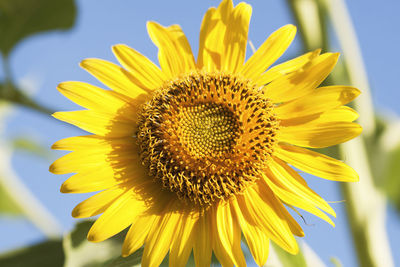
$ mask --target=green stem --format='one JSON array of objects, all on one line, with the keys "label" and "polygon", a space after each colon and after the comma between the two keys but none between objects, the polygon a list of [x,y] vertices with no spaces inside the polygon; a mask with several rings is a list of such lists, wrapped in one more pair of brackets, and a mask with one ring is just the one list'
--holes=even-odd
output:
[{"label": "green stem", "polygon": [[[362,94],[355,102],[355,108],[361,116],[360,123],[363,127],[364,131],[362,136],[339,146],[341,157],[359,173],[360,183],[341,183],[341,190],[346,203],[346,210],[360,266],[372,267],[379,266],[394,266],[385,227],[386,213],[386,199],[374,186],[373,179],[364,142],[375,130],[375,125],[372,101],[365,69],[355,33],[347,9],[343,0],[287,0],[304,36],[303,41],[305,48],[310,49],[310,44],[306,40],[313,39],[313,33],[306,29],[314,26],[306,23],[311,17],[302,13],[301,4],[308,4],[312,2],[318,6],[320,21],[325,22],[330,18],[343,51],[345,68],[342,74],[332,74],[330,82],[349,79],[350,83],[361,89]],[[323,40],[321,44],[323,48],[328,48],[329,44],[326,33],[327,24],[320,24]]]},{"label": "green stem", "polygon": [[355,101],[355,108],[361,116],[359,122],[363,128],[363,132],[362,136],[349,142],[340,145],[340,151],[344,160],[358,172],[360,178],[360,182],[356,184],[342,184],[341,188],[344,198],[348,200],[346,207],[348,214],[359,262],[361,266],[385,266],[389,267],[394,266],[387,234],[386,229],[386,197],[375,187],[373,177],[365,145],[368,138],[375,133],[375,128],[374,109],[367,76],[354,28],[344,0],[325,0],[324,3],[341,46],[345,60],[345,64],[350,83],[360,89],[362,93]]},{"label": "green stem", "polygon": [[382,193],[377,190],[373,183],[373,179],[368,162],[367,153],[365,150],[365,145],[362,138],[357,138],[341,145],[340,150],[342,157],[346,159],[346,163],[353,167],[360,176],[360,183],[343,183],[341,186],[343,196],[346,200],[346,208],[357,254],[360,266],[372,267],[377,266],[393,267],[394,266],[387,236],[385,224],[386,218],[386,199]]},{"label": "green stem", "polygon": [[28,96],[19,89],[10,84],[3,86],[2,91],[1,89],[0,99],[10,102],[13,104],[33,110],[46,115],[50,115],[55,112],[54,111],[40,104],[33,99]]},{"label": "green stem", "polygon": [[[327,51],[329,48],[329,41],[325,18],[323,15],[324,12],[322,8],[318,3],[313,0],[286,0],[292,12],[296,22],[300,29],[299,33],[301,37],[303,45],[303,50],[308,51],[320,48],[324,51]],[[303,12],[307,12],[306,16]]]}]

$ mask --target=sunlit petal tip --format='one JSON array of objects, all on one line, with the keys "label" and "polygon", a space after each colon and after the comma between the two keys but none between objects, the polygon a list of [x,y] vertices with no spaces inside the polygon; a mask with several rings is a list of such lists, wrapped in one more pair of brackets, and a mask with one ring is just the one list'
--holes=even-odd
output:
[{"label": "sunlit petal tip", "polygon": [[68,180],[62,184],[60,188],[60,192],[63,193],[71,193],[74,191],[70,188],[69,187],[69,183],[67,183]]},{"label": "sunlit petal tip", "polygon": [[126,257],[127,257],[132,254],[132,252],[128,245],[127,246],[126,238],[122,246],[121,252],[121,256],[125,258]]},{"label": "sunlit petal tip", "polygon": [[356,128],[354,137],[350,138],[349,139],[349,140],[354,138],[358,136],[362,133],[363,129],[361,125],[354,123],[355,124],[355,128]]},{"label": "sunlit petal tip", "polygon": [[289,243],[287,247],[285,247],[285,249],[286,251],[293,255],[297,255],[299,252],[299,247],[296,240],[290,244]]},{"label": "sunlit petal tip", "polygon": [[93,60],[97,60],[97,58],[87,58],[83,60],[79,63],[79,65],[80,67],[86,70],[87,68],[91,66],[91,61]]},{"label": "sunlit petal tip", "polygon": [[117,44],[115,44],[111,46],[111,50],[114,52],[124,48],[129,48],[129,46],[125,44],[121,43]]},{"label": "sunlit petal tip", "polygon": [[78,212],[76,208],[74,208],[71,213],[71,216],[74,218],[79,218],[80,217],[80,213]]},{"label": "sunlit petal tip", "polygon": [[160,24],[154,21],[148,21],[147,20],[146,25],[148,32],[152,31],[154,28],[159,27],[163,27]]},{"label": "sunlit petal tip", "polygon": [[58,89],[56,90],[62,91],[66,90],[68,87],[68,82],[62,82],[58,84],[56,88]]},{"label": "sunlit petal tip", "polygon": [[62,140],[60,140],[56,142],[52,145],[51,144],[51,149],[56,150],[66,150],[62,147],[64,146],[60,144]]},{"label": "sunlit petal tip", "polygon": [[349,167],[350,170],[351,168],[352,173],[351,171],[351,175],[349,175],[347,180],[344,182],[359,182],[360,179],[358,174],[353,168]]},{"label": "sunlit petal tip", "polygon": [[54,163],[50,165],[49,168],[49,172],[54,173],[52,174],[57,174],[57,171],[55,166]]},{"label": "sunlit petal tip", "polygon": [[297,30],[297,26],[292,24],[288,24],[284,26],[280,29],[284,29],[287,30],[294,33],[291,34],[296,34]]},{"label": "sunlit petal tip", "polygon": [[340,56],[340,52],[335,52],[334,54],[333,52],[333,56],[337,62],[337,60],[338,60]]},{"label": "sunlit petal tip", "polygon": [[284,26],[283,26],[274,32],[273,34],[278,34],[285,37],[286,38],[291,41],[292,40],[294,39],[297,32],[297,26],[296,26],[292,24],[288,24]]},{"label": "sunlit petal tip", "polygon": [[59,150],[59,147],[57,143],[53,143],[55,144],[51,145],[51,149],[54,150]]},{"label": "sunlit petal tip", "polygon": [[92,216],[84,213],[86,212],[82,212],[82,204],[77,204],[79,205],[75,206],[71,213],[71,216],[74,218],[87,218]]},{"label": "sunlit petal tip", "polygon": [[124,259],[125,258],[129,256],[130,255],[132,254],[128,252],[126,252],[123,250],[122,249],[121,255]]},{"label": "sunlit petal tip", "polygon": [[98,243],[96,242],[100,242],[103,241],[99,239],[96,235],[96,234],[91,231],[90,230],[87,236],[87,240],[91,242]]},{"label": "sunlit petal tip", "polygon": [[359,175],[356,173],[355,179],[352,181],[350,182],[359,182]]},{"label": "sunlit petal tip", "polygon": [[66,121],[69,116],[68,115],[69,112],[63,111],[59,111],[61,112],[56,112],[51,115],[53,117],[57,119],[62,121]]},{"label": "sunlit petal tip", "polygon": [[361,89],[360,91],[359,89],[355,87],[351,87],[353,91],[351,92],[356,96],[354,98],[358,97],[362,92],[361,93]]},{"label": "sunlit petal tip", "polygon": [[57,119],[58,119],[59,113],[61,112],[53,112],[55,113],[51,114],[51,116]]},{"label": "sunlit petal tip", "polygon": [[362,92],[358,88],[351,86],[342,86],[342,93],[341,97],[344,99],[345,98],[349,100],[342,104],[344,104],[344,105],[352,101],[359,96]]},{"label": "sunlit petal tip", "polygon": [[239,4],[235,6],[234,10],[238,10],[240,9],[242,14],[246,14],[246,16],[251,17],[252,11],[252,6],[249,4],[244,2],[240,2]]},{"label": "sunlit petal tip", "polygon": [[87,240],[91,242],[97,243],[98,242],[104,241],[107,238],[104,238],[104,233],[101,232],[101,229],[96,228],[96,222],[98,222],[99,221],[95,221],[89,231],[87,235]]},{"label": "sunlit petal tip", "polygon": [[115,56],[117,56],[118,59],[118,55],[123,51],[121,50],[126,49],[130,47],[124,44],[114,44],[116,45],[112,45],[111,48],[112,51]]}]

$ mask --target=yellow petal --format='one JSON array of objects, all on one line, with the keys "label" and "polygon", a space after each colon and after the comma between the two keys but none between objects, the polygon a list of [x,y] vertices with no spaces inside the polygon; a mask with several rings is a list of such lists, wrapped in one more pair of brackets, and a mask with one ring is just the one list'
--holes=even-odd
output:
[{"label": "yellow petal", "polygon": [[224,250],[228,254],[235,266],[246,266],[245,258],[244,257],[240,246],[241,240],[241,234],[240,227],[236,219],[234,218],[230,208],[230,204],[226,203],[222,204],[219,204],[216,209],[216,214],[215,221],[218,233],[218,237],[216,237],[222,245]]},{"label": "yellow petal", "polygon": [[219,235],[216,216],[216,208],[212,208],[209,214],[210,214],[210,222],[212,229],[211,233],[212,239],[212,247],[214,254],[215,255],[222,266],[232,267],[235,265],[234,264],[231,256],[232,252],[227,252],[219,237]]},{"label": "yellow petal", "polygon": [[228,22],[231,15],[233,11],[233,4],[231,0],[223,0],[220,4],[217,9],[213,8],[210,8],[205,15],[201,26],[200,37],[199,51],[198,58],[198,68],[204,68],[208,71],[221,70],[221,61],[222,55],[226,49],[224,46],[225,44],[224,39],[228,26]]},{"label": "yellow petal", "polygon": [[193,231],[196,220],[192,215],[188,214],[184,214],[181,219],[175,233],[173,241],[171,245],[169,257],[169,266],[172,267],[186,266],[187,261],[190,255],[193,245],[193,239],[194,233]]},{"label": "yellow petal", "polygon": [[269,252],[269,239],[267,235],[258,227],[246,221],[240,209],[237,201],[233,199],[231,207],[234,211],[237,218],[251,253],[256,263],[260,266],[264,266],[267,260]]},{"label": "yellow petal", "polygon": [[152,229],[151,229],[147,238],[142,257],[142,266],[159,266],[166,255],[170,247],[171,243],[174,238],[175,232],[180,219],[182,218],[182,214],[167,209],[154,223]]},{"label": "yellow petal", "polygon": [[74,151],[58,159],[50,166],[49,171],[55,174],[64,174],[73,172],[78,173],[85,173],[89,174],[94,172],[98,169],[102,169],[108,173],[112,173],[114,178],[120,179],[123,172],[124,175],[130,175],[132,169],[136,172],[143,169],[143,167],[138,166],[139,162],[138,148],[132,137],[119,139],[107,139],[96,136],[79,136],[77,137],[72,137],[60,140],[53,145],[53,149],[70,150]]},{"label": "yellow petal", "polygon": [[82,170],[82,168],[89,169],[97,168],[101,166],[104,162],[104,156],[90,154],[86,152],[72,152],[67,154],[53,162],[53,164],[49,166],[49,171],[55,174],[65,174],[74,172],[76,173]]},{"label": "yellow petal", "polygon": [[295,254],[298,252],[298,246],[294,237],[293,236],[290,224],[297,224],[293,219],[289,222],[289,217],[284,214],[288,213],[282,204],[275,196],[273,192],[269,190],[266,186],[262,187],[256,184],[255,186],[247,189],[244,195],[237,197],[239,205],[243,215],[248,222],[261,228],[263,232],[267,234],[269,238],[290,253]]},{"label": "yellow petal", "polygon": [[106,153],[115,150],[132,150],[137,151],[137,145],[133,137],[119,138],[114,138],[110,139],[95,135],[88,135],[84,136],[76,136],[63,139],[59,140],[52,145],[52,149],[59,150],[79,151],[84,150],[82,151],[94,150],[98,152]]},{"label": "yellow petal", "polygon": [[72,176],[63,183],[60,190],[63,193],[85,193],[98,191],[106,189],[111,187],[119,183],[126,181],[126,179],[122,180],[113,179],[114,173],[107,168],[101,168],[94,168],[92,172],[88,173],[88,172],[76,174]]},{"label": "yellow petal", "polygon": [[200,34],[200,39],[198,59],[198,68],[204,68],[208,71],[221,70],[235,72],[238,68],[242,66],[245,59],[247,40],[248,28],[252,10],[250,5],[244,3],[240,3],[234,8],[231,0],[223,0],[217,9],[213,8],[209,9],[205,15],[202,24]]},{"label": "yellow petal", "polygon": [[319,217],[334,226],[334,224],[330,218],[326,214],[321,211],[322,210],[334,216],[335,216],[334,210],[319,196],[312,190],[307,185],[303,178],[283,162],[277,159],[273,159],[269,164],[269,169],[266,169],[263,175],[263,179],[277,196],[279,198],[284,202],[290,205],[298,207],[311,213]]},{"label": "yellow petal", "polygon": [[245,77],[253,80],[257,80],[261,74],[279,58],[286,50],[291,43],[295,36],[296,32],[296,27],[292,25],[287,25],[282,27],[270,35],[268,38],[254,54],[250,58],[239,72]]},{"label": "yellow petal", "polygon": [[322,87],[315,90],[310,94],[304,96],[295,100],[280,105],[274,109],[277,115],[281,119],[287,119],[306,116],[321,113],[338,107],[348,103],[354,99],[360,94],[359,90],[353,87],[345,86],[329,86],[325,87]]},{"label": "yellow petal", "polygon": [[140,248],[144,243],[150,231],[153,226],[154,222],[158,216],[153,214],[151,215],[141,216],[134,221],[131,226],[125,238],[122,248],[122,256],[126,257],[128,256]]},{"label": "yellow petal", "polygon": [[132,136],[136,129],[136,124],[134,120],[129,120],[121,115],[119,114],[111,114],[98,111],[88,110],[78,110],[80,111],[58,112],[54,113],[52,116],[60,120],[74,125],[82,129],[91,133],[103,136],[112,137],[125,137]]},{"label": "yellow petal", "polygon": [[121,110],[125,110],[125,116],[128,118],[134,115],[136,111],[130,106],[128,102],[128,97],[125,100],[123,96],[113,91],[105,90],[95,86],[81,82],[72,81],[68,82],[64,82],[59,84],[57,88],[61,93],[72,101],[83,107],[97,111],[103,112],[107,112],[113,114]]},{"label": "yellow petal", "polygon": [[75,218],[85,218],[95,216],[102,213],[119,197],[127,190],[117,186],[112,188],[111,188],[98,193],[82,202],[75,207],[72,212],[72,216]]},{"label": "yellow petal", "polygon": [[221,55],[221,69],[235,73],[242,66],[245,60],[246,49],[247,43],[247,37],[249,24],[251,16],[252,10],[251,6],[241,1],[234,9],[232,14],[231,14],[227,25],[227,29],[225,33],[224,42],[225,51]]},{"label": "yellow petal", "polygon": [[143,201],[139,200],[133,191],[134,190],[128,190],[128,191],[113,201],[113,202],[106,210],[96,221],[92,226],[89,232],[87,237],[89,241],[96,242],[100,242],[111,237],[120,232],[132,224],[136,217],[140,215],[145,209]]},{"label": "yellow petal", "polygon": [[309,52],[303,55],[275,66],[268,70],[264,73],[258,78],[253,81],[260,86],[265,85],[278,78],[289,73],[297,71],[304,67],[305,65],[318,56],[319,56],[321,49],[317,49],[312,52]]},{"label": "yellow petal", "polygon": [[63,183],[60,191],[63,193],[85,193],[103,190],[111,187],[115,185],[123,183],[129,181],[137,183],[141,182],[147,179],[147,171],[144,166],[142,166],[139,160],[131,160],[127,165],[121,169],[105,164],[79,172],[79,173],[72,176]]},{"label": "yellow petal", "polygon": [[199,49],[197,61],[197,66],[200,70],[203,68],[209,71],[215,70],[220,68],[220,55],[215,52],[211,54],[210,45],[208,42],[208,50],[205,50],[206,41],[208,41],[208,37],[210,33],[217,24],[215,19],[217,10],[216,8],[212,7],[206,13],[204,17],[201,25],[199,43]]},{"label": "yellow petal", "polygon": [[58,159],[50,166],[49,171],[55,174],[77,173],[84,172],[93,172],[94,168],[109,167],[113,171],[115,176],[118,172],[124,173],[129,171],[128,166],[137,167],[131,163],[135,162],[139,162],[139,155],[132,150],[122,151],[124,150],[114,151],[107,154],[97,153],[96,154],[96,150],[90,151],[80,151],[72,152]]},{"label": "yellow petal", "polygon": [[341,121],[352,122],[358,119],[359,115],[355,110],[347,106],[343,106],[335,109],[330,110],[321,114],[319,120],[324,121]]},{"label": "yellow petal", "polygon": [[339,54],[337,53],[326,53],[319,56],[314,59],[302,69],[276,79],[264,87],[263,90],[264,94],[275,103],[280,103],[292,100],[303,96],[312,92],[330,73],[338,60]]},{"label": "yellow petal", "polygon": [[100,59],[90,58],[92,59],[86,59],[81,62],[80,66],[90,73],[100,81],[107,86],[117,92],[132,98],[136,98],[138,96],[142,94],[147,94],[144,90],[134,83],[135,80],[132,77],[127,71],[120,67],[110,62]]},{"label": "yellow petal", "polygon": [[209,214],[205,214],[198,219],[194,233],[193,247],[193,251],[195,262],[195,266],[200,267],[209,267],[211,264],[212,249],[211,236],[211,230],[210,219],[208,215]]},{"label": "yellow petal", "polygon": [[316,176],[335,181],[354,182],[359,180],[358,174],[350,167],[344,163],[340,161],[322,154],[306,149],[290,145],[280,144],[276,149],[276,156],[288,163],[299,169]]},{"label": "yellow petal", "polygon": [[180,75],[195,69],[195,62],[191,48],[186,38],[179,25],[173,25],[168,27],[164,27],[154,22],[148,22],[147,25],[148,33],[154,44],[158,47],[159,51],[158,56],[161,68],[167,78],[175,78]]},{"label": "yellow petal", "polygon": [[305,116],[301,117],[293,117],[289,119],[281,119],[280,125],[285,127],[301,125],[305,125],[311,123],[313,124],[333,122],[352,122],[356,120],[359,116],[357,112],[351,108],[346,106],[342,106],[337,108],[329,110],[323,113],[318,113]]},{"label": "yellow petal", "polygon": [[280,141],[304,147],[321,148],[339,144],[345,142],[354,138],[360,134],[362,130],[361,126],[355,123],[349,122],[331,122],[315,123],[311,122],[311,123],[295,126],[284,127],[280,129],[279,138]]},{"label": "yellow petal", "polygon": [[135,50],[125,45],[121,44],[112,47],[113,52],[122,66],[129,70],[134,78],[138,80],[134,82],[147,89],[152,90],[156,89],[162,86],[164,82],[167,78],[161,70],[152,62],[146,57],[141,54]]}]

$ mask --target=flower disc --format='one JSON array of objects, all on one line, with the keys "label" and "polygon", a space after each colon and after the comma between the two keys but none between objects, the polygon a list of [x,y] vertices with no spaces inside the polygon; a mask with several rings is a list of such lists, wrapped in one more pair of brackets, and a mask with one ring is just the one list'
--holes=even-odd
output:
[{"label": "flower disc", "polygon": [[227,199],[233,194],[241,192],[259,176],[258,171],[267,163],[275,142],[275,136],[278,129],[278,124],[274,115],[271,102],[255,89],[251,82],[242,78],[222,73],[211,73],[195,72],[166,84],[144,107],[139,118],[138,143],[141,147],[140,154],[144,165],[148,166],[152,177],[162,182],[164,187],[177,193],[179,197],[189,200],[201,205],[208,205],[219,199]]}]

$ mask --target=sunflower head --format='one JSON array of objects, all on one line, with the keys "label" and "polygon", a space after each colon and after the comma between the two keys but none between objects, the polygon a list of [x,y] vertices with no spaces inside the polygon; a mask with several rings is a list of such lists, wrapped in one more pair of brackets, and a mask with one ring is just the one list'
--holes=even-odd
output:
[{"label": "sunflower head", "polygon": [[51,164],[50,170],[55,174],[76,173],[62,185],[61,191],[67,193],[99,192],[76,206],[72,213],[74,217],[85,218],[101,214],[88,233],[88,239],[95,242],[104,240],[129,227],[122,249],[122,255],[126,257],[144,245],[142,266],[158,266],[169,251],[170,266],[184,266],[192,251],[197,266],[209,266],[213,252],[223,265],[246,266],[241,247],[242,233],[256,262],[263,266],[267,259],[270,239],[290,253],[297,253],[298,247],[293,235],[304,236],[300,226],[287,211],[284,205],[305,210],[332,224],[329,214],[335,216],[333,209],[308,186],[306,182],[292,167],[326,179],[338,181],[358,181],[358,175],[344,163],[309,149],[326,147],[344,142],[357,136],[362,130],[354,121],[359,115],[346,105],[360,93],[357,89],[349,86],[319,86],[332,70],[338,59],[338,54],[313,51],[281,64],[271,67],[293,40],[296,29],[293,25],[287,25],[274,32],[245,63],[247,35],[252,8],[244,2],[234,7],[231,0],[223,0],[218,8],[209,9],[203,19],[200,34],[199,54],[196,61],[187,40],[179,25],[165,27],[150,21],[147,26],[150,37],[159,50],[159,67],[137,51],[125,45],[114,45],[113,51],[122,67],[101,59],[85,59],[80,65],[112,90],[103,89],[83,82],[63,82],[58,88],[62,94],[87,109],[78,111],[54,113],[55,117],[89,131],[91,135],[72,137],[56,142],[52,148],[73,151]]}]

